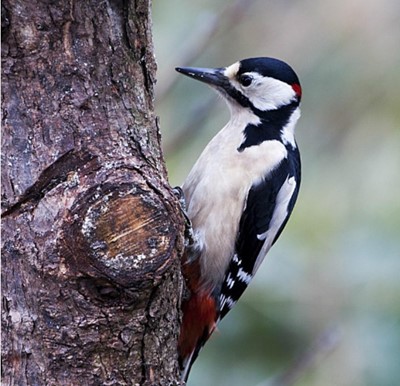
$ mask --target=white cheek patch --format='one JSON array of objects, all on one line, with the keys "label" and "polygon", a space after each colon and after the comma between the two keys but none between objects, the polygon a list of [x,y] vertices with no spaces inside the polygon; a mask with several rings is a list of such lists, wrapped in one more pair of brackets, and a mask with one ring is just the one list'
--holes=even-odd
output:
[{"label": "white cheek patch", "polygon": [[275,110],[284,105],[290,104],[290,102],[296,98],[296,94],[291,85],[276,79],[268,77],[262,77],[258,74],[252,74],[254,78],[254,84],[247,88],[246,91],[242,91],[248,98],[253,105],[253,106],[262,111],[271,110]]},{"label": "white cheek patch", "polygon": [[292,86],[284,82],[271,77],[265,77],[256,72],[247,72],[246,75],[252,76],[253,80],[251,85],[247,87],[242,86],[237,80],[236,77],[241,63],[237,62],[224,69],[224,75],[228,77],[230,80],[231,85],[247,97],[254,107],[262,111],[275,110],[284,105],[290,104],[297,96],[295,91]]}]

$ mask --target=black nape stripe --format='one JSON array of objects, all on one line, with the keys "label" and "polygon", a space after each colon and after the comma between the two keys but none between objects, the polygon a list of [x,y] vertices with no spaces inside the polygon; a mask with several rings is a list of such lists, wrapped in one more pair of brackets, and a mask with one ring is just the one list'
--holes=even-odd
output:
[{"label": "black nape stripe", "polygon": [[281,132],[284,126],[286,126],[292,114],[298,105],[298,102],[292,102],[291,104],[283,106],[276,110],[263,111],[253,108],[254,113],[259,117],[261,122],[257,125],[249,124],[245,127],[244,132],[245,139],[237,149],[240,152],[249,147],[258,145],[265,141],[274,140],[281,140]]},{"label": "black nape stripe", "polygon": [[265,141],[272,140],[280,140],[280,131],[273,128],[269,128],[264,124],[262,123],[258,125],[248,124],[244,130],[245,139],[237,149],[240,152],[249,147],[258,145]]}]

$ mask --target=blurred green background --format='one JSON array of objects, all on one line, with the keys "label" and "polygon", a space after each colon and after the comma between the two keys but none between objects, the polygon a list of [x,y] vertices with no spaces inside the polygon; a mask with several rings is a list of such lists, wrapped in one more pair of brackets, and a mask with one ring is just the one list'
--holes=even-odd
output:
[{"label": "blurred green background", "polygon": [[298,203],[285,231],[268,256],[251,285],[237,306],[220,325],[194,365],[188,386],[251,386],[391,386],[400,385],[400,54],[400,4],[399,0],[277,1],[250,0],[232,1],[212,0],[184,1],[171,0],[153,2],[154,41],[158,65],[156,113],[160,116],[163,142],[171,184],[180,185],[206,143],[228,120],[228,110],[209,88],[175,73],[174,66],[223,67],[245,57],[272,56],[285,60],[292,65],[300,77],[303,88],[302,117],[297,127],[297,139],[303,160],[303,179]]}]

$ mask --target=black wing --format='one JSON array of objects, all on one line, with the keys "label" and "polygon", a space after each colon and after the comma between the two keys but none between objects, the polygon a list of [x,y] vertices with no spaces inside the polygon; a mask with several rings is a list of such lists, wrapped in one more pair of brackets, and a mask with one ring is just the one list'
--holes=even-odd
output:
[{"label": "black wing", "polygon": [[[250,189],[247,200],[245,209],[240,221],[238,234],[235,249],[235,253],[226,272],[220,294],[220,320],[227,314],[246,289],[256,270],[268,251],[270,246],[274,244],[284,228],[293,209],[298,193],[300,182],[300,159],[298,149],[290,150],[289,157],[284,159],[276,169],[267,175],[263,181]],[[285,216],[279,223],[275,223],[274,213],[279,209],[279,205],[284,205]],[[281,189],[292,177],[295,184],[288,194],[284,191],[280,194]],[[272,227],[278,227],[272,234],[268,234]],[[263,247],[267,249],[262,251]],[[286,203],[282,204],[285,199]]]}]

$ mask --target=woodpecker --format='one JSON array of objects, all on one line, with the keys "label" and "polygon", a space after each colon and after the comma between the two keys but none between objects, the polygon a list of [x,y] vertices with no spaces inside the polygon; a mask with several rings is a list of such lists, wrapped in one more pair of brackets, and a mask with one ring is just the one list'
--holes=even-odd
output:
[{"label": "woodpecker", "polygon": [[258,57],[241,60],[225,68],[201,68],[179,67],[175,69],[180,73],[205,83],[215,89],[227,103],[231,114],[229,121],[207,145],[182,185],[187,217],[191,220],[194,242],[186,248],[183,264],[183,271],[189,292],[182,305],[183,318],[178,345],[179,362],[182,373],[182,380],[186,381],[191,367],[200,350],[213,332],[217,324],[234,306],[254,276],[269,250],[281,233],[294,207],[298,194],[300,182],[300,155],[294,136],[295,125],[300,116],[300,103],[302,91],[298,77],[291,67],[281,60],[265,57]]}]

